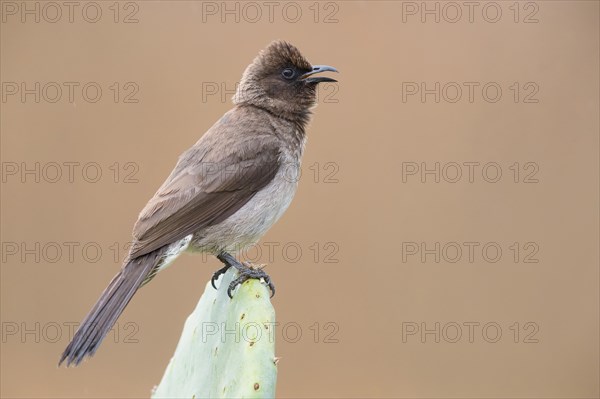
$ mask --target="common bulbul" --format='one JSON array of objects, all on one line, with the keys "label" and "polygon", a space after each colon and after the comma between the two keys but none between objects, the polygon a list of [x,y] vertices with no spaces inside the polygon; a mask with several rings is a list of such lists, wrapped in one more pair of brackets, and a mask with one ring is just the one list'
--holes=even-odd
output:
[{"label": "common bulbul", "polygon": [[322,82],[337,82],[331,78],[313,75],[326,71],[338,72],[335,68],[323,65],[312,66],[293,45],[284,41],[275,41],[262,51],[245,70],[233,98],[234,108],[225,114],[190,148],[181,155],[173,171],[140,213],[133,229],[133,243],[120,271],[112,280],[81,324],[58,362],[77,365],[87,356],[93,355],[139,287],[147,283],[184,251],[209,253],[216,256],[225,266],[213,274],[212,285],[230,266],[237,268],[238,276],[227,289],[230,298],[237,285],[251,278],[263,279],[274,294],[274,287],[268,275],[261,269],[237,260],[233,255],[258,241],[288,208],[297,188],[299,171],[306,138],[305,130],[311,118],[311,109],[316,105],[316,86]]}]

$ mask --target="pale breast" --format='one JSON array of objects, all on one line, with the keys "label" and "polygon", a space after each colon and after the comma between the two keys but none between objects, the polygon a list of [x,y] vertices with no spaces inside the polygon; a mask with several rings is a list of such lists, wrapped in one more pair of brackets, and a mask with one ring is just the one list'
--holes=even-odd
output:
[{"label": "pale breast", "polygon": [[282,165],[272,181],[262,189],[247,203],[235,213],[219,224],[208,227],[195,233],[188,250],[206,252],[217,254],[223,251],[235,253],[257,242],[282,215],[291,203],[296,191],[300,174],[300,154],[294,154],[285,152],[281,159]]}]

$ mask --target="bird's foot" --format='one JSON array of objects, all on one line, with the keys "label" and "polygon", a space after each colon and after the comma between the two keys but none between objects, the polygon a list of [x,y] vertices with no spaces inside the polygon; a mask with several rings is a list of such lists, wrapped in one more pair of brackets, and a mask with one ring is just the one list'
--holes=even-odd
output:
[{"label": "bird's foot", "polygon": [[212,286],[216,289],[215,281],[232,266],[238,270],[239,276],[230,283],[227,293],[230,298],[232,298],[232,291],[239,285],[250,279],[262,279],[268,286],[271,291],[271,297],[273,297],[275,293],[275,288],[270,277],[263,269],[267,265],[254,265],[249,262],[240,262],[227,252],[223,252],[216,257],[226,265],[214,273],[211,279]]},{"label": "bird's foot", "polygon": [[271,280],[270,276],[263,270],[266,265],[255,265],[251,263],[247,262],[241,262],[241,267],[236,266],[239,272],[239,276],[231,282],[228,288],[227,292],[229,297],[232,298],[232,291],[239,285],[250,279],[263,279],[271,291],[271,297],[273,297],[275,293],[275,289],[274,285]]}]

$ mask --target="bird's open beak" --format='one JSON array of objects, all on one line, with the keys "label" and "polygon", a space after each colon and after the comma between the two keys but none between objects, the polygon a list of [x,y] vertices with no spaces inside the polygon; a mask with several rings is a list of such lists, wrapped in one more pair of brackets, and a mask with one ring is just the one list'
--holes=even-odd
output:
[{"label": "bird's open beak", "polygon": [[308,83],[334,82],[337,82],[337,80],[327,77],[309,77],[315,74],[324,72],[329,71],[337,73],[339,71],[335,68],[330,66],[324,65],[315,65],[311,71],[301,75],[301,79]]}]

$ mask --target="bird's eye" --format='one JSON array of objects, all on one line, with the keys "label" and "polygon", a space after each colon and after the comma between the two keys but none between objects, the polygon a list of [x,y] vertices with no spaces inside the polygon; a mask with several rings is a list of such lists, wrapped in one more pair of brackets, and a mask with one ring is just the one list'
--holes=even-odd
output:
[{"label": "bird's eye", "polygon": [[286,79],[291,79],[295,76],[295,72],[294,70],[290,68],[287,68],[282,71],[282,76]]}]

